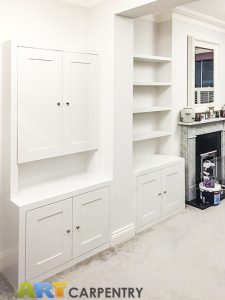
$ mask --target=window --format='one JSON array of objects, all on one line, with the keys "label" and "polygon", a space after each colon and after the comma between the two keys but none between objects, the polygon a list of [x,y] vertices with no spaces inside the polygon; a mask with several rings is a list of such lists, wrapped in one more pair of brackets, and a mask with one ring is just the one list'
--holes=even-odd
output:
[{"label": "window", "polygon": [[212,50],[200,48],[196,47],[195,56],[195,104],[202,104],[213,103],[214,101],[214,54]]}]

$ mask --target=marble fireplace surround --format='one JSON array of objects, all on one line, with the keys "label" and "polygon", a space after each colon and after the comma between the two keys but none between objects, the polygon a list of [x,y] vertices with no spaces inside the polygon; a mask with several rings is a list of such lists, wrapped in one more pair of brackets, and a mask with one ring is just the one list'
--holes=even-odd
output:
[{"label": "marble fireplace surround", "polygon": [[181,126],[181,156],[185,158],[185,195],[186,201],[191,201],[196,199],[196,139],[198,135],[206,134],[221,131],[221,156],[225,156],[225,119],[216,119],[203,122],[203,123],[199,122],[189,123],[191,124],[185,123],[179,123]]}]

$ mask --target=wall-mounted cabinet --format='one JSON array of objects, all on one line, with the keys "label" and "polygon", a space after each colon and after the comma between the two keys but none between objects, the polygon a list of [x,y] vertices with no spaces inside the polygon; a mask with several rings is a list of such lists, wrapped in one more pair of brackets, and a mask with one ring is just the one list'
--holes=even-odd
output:
[{"label": "wall-mounted cabinet", "polygon": [[93,150],[97,148],[97,110],[98,88],[98,80],[97,55],[74,53],[50,50],[18,47],[18,84],[17,88],[18,92],[18,163],[23,163],[67,154]]}]

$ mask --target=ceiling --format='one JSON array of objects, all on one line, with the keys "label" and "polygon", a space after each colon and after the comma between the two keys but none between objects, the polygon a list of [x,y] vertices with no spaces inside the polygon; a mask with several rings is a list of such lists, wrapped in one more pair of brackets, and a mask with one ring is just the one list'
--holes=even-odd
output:
[{"label": "ceiling", "polygon": [[[182,6],[200,13],[208,15],[221,20],[225,21],[225,0],[186,0],[186,2],[190,1],[194,1],[192,2],[187,4],[183,4]],[[76,5],[86,7],[91,7],[99,4],[108,0],[60,0],[60,1],[73,4]],[[177,2],[176,1],[176,0],[172,0],[171,3]],[[164,3],[165,0],[160,1]],[[166,0],[166,3],[170,1]]]},{"label": "ceiling", "polygon": [[225,0],[200,0],[187,4],[183,5],[183,7],[185,7],[203,14],[225,21]]},{"label": "ceiling", "polygon": [[60,0],[60,1],[73,4],[76,5],[86,7],[91,7],[106,1],[108,0]]}]

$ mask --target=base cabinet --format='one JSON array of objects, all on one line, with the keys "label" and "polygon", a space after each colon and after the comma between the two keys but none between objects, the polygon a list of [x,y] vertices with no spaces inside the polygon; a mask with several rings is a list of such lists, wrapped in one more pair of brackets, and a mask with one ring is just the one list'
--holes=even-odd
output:
[{"label": "base cabinet", "polygon": [[182,171],[183,169],[181,164],[162,170],[162,187],[163,191],[162,200],[162,215],[166,215],[180,208],[184,202],[182,195],[184,190],[182,176],[183,175]]},{"label": "base cabinet", "polygon": [[137,218],[136,222],[138,228],[149,226],[162,218],[175,212],[182,208],[185,204],[184,195],[184,166],[183,162],[178,164],[147,174],[137,177]]},{"label": "base cabinet", "polygon": [[84,194],[35,209],[27,212],[26,217],[26,280],[30,280],[35,278],[79,257],[109,242],[109,187],[105,187]]},{"label": "base cabinet", "polygon": [[138,202],[137,209],[137,226],[140,227],[144,225],[152,222],[158,219],[161,215],[161,173],[159,170],[158,172],[154,172],[143,176],[138,177],[137,182],[137,204]]},{"label": "base cabinet", "polygon": [[109,240],[109,203],[108,199],[109,197],[107,188],[97,190],[90,193],[85,194],[75,197],[73,201],[73,208],[74,224],[73,255],[74,258],[78,257],[108,242]]},{"label": "base cabinet", "polygon": [[26,223],[26,278],[31,279],[36,277],[67,262],[72,259],[72,199],[68,199],[27,212]]}]

